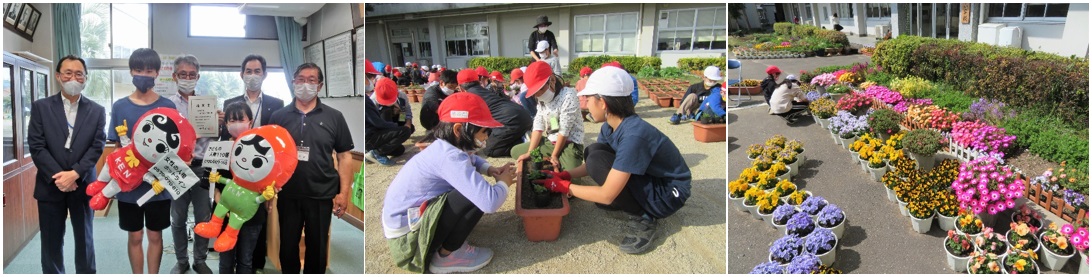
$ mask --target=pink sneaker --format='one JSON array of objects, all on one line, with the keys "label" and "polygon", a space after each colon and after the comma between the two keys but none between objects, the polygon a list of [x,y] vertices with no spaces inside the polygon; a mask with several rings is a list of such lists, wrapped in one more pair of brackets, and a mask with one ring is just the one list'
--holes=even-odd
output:
[{"label": "pink sneaker", "polygon": [[433,255],[429,270],[433,273],[440,274],[464,272],[472,272],[482,268],[488,264],[493,256],[493,253],[491,249],[472,246],[465,242],[460,248],[450,254],[446,257],[441,257],[437,252]]}]

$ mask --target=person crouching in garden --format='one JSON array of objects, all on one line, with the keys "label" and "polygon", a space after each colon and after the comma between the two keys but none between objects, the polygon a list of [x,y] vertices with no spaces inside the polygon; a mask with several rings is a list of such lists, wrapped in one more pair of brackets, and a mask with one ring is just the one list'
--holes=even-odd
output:
[{"label": "person crouching in garden", "polygon": [[777,86],[772,95],[769,103],[770,107],[769,114],[780,116],[787,121],[787,124],[793,124],[797,119],[797,117],[807,111],[808,105],[805,93],[800,89],[799,82],[794,75],[788,75],[782,83]]},{"label": "person crouching in garden", "polygon": [[[610,210],[623,210],[628,216],[630,221],[619,246],[621,251],[632,255],[649,251],[656,234],[657,220],[670,216],[683,207],[691,192],[691,172],[675,144],[665,135],[635,113],[630,97],[632,86],[629,74],[624,70],[613,67],[604,67],[593,72],[584,90],[577,95],[589,95],[588,106],[594,122],[604,122],[596,142],[587,146],[584,152],[585,163],[575,168],[560,172],[545,172],[551,178],[536,181],[552,191],[570,195],[597,203],[598,207]],[[590,176],[597,185],[572,185],[570,179]]]},{"label": "person crouching in garden", "polygon": [[680,120],[691,119],[695,119],[702,102],[710,95],[712,89],[720,86],[718,81],[722,80],[720,68],[714,66],[710,66],[705,68],[702,76],[703,82],[692,84],[685,93],[682,102],[679,106],[676,114],[672,115],[670,119],[670,124],[679,124]]},{"label": "person crouching in garden", "polygon": [[[561,76],[553,74],[549,65],[542,61],[536,61],[528,66],[527,71],[523,76],[527,83],[528,89],[527,97],[534,97],[538,99],[537,112],[533,119],[530,141],[514,146],[511,150],[511,158],[517,158],[517,165],[531,157],[531,152],[537,148],[543,156],[543,161],[548,161],[556,171],[575,168],[583,162],[584,141],[584,132],[577,93],[574,89],[563,86]],[[549,140],[543,141],[543,136]]]},{"label": "person crouching in garden", "polygon": [[[382,212],[382,223],[393,261],[399,267],[412,272],[450,273],[475,271],[489,264],[494,253],[489,249],[470,245],[466,240],[484,213],[493,213],[499,210],[508,197],[509,186],[516,182],[515,167],[510,163],[500,167],[494,167],[474,153],[485,146],[490,129],[503,126],[499,121],[494,120],[484,100],[475,94],[462,92],[449,95],[438,108],[440,123],[426,134],[426,140],[432,144],[409,160],[392,181],[385,197]],[[484,176],[495,177],[496,184],[490,184]]]},{"label": "person crouching in garden", "polygon": [[770,65],[765,72],[769,75],[760,83],[760,87],[763,93],[766,102],[769,106],[773,92],[778,86],[778,79],[782,73],[780,69],[776,66]]}]

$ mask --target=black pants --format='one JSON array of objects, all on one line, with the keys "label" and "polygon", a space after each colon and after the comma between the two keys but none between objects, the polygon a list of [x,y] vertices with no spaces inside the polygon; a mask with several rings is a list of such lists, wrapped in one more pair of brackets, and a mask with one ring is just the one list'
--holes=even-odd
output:
[{"label": "black pants", "polygon": [[71,213],[71,225],[74,233],[76,274],[95,274],[96,270],[93,237],[92,219],[93,213],[89,206],[89,197],[80,190],[73,192],[64,193],[64,199],[60,201],[38,201],[38,209],[41,233],[41,260],[43,274],[65,274],[63,250],[64,238],[66,229],[65,222]]},{"label": "black pants", "polygon": [[492,130],[487,140],[487,145],[479,154],[489,157],[511,157],[510,149],[516,145],[523,143],[523,139],[524,133],[528,130],[521,130],[518,128],[505,126],[507,127],[496,128]]},{"label": "black pants", "polygon": [[777,115],[783,117],[788,117],[797,115],[800,113],[808,110],[808,104],[805,102],[800,102],[792,101],[792,106],[790,110],[784,113],[776,114]]},{"label": "black pants", "polygon": [[[600,143],[594,143],[589,145],[585,149],[585,164],[588,175],[597,183],[601,185],[606,182],[607,177],[612,168],[615,158],[615,151],[610,146]],[[619,194],[609,206],[615,208],[620,209],[629,214],[639,216],[646,213],[631,191],[633,186],[647,184],[649,183],[646,176],[642,175],[631,175],[627,183]]]},{"label": "black pants", "polygon": [[403,144],[413,134],[413,129],[403,126],[398,127],[400,128],[394,129],[374,130],[366,135],[365,147],[365,151],[375,150],[378,154],[386,156],[394,157],[402,155],[405,151],[405,148]]},{"label": "black pants", "polygon": [[306,232],[306,237],[305,241],[306,249],[303,274],[325,274],[327,265],[328,246],[333,204],[331,199],[287,198],[279,198],[277,204],[279,215],[281,247],[279,256],[284,274],[299,274],[301,267],[299,259],[299,244],[302,234]]},{"label": "black pants", "polygon": [[484,212],[456,190],[452,190],[449,194],[444,206],[441,212],[432,241],[429,247],[429,255],[426,256],[426,265],[432,257],[431,253],[438,251],[440,247],[452,251],[457,250],[461,247],[478,223]]},{"label": "black pants", "polygon": [[268,224],[264,223],[260,226],[260,230],[257,243],[253,253],[252,265],[252,269],[257,270],[264,269],[266,264],[267,248],[267,237],[266,230]]}]

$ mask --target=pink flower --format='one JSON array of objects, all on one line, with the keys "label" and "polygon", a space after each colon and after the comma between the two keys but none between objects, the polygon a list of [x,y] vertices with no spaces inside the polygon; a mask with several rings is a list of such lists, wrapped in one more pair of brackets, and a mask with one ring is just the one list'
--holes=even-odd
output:
[{"label": "pink flower", "polygon": [[1067,235],[1065,236],[1069,236],[1072,235],[1075,230],[1073,225],[1066,223],[1068,224],[1063,225],[1063,226],[1060,231],[1061,233]]}]

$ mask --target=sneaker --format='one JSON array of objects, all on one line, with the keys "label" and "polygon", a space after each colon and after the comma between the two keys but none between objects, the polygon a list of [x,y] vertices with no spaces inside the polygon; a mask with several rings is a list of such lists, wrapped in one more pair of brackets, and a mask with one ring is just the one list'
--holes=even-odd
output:
[{"label": "sneaker", "polygon": [[176,263],[175,267],[171,270],[171,274],[185,274],[190,268],[188,261],[180,261]]},{"label": "sneaker", "polygon": [[646,215],[640,216],[629,215],[628,232],[619,244],[619,249],[623,252],[629,254],[639,254],[651,250],[652,242],[655,238],[657,224],[656,220]]},{"label": "sneaker", "polygon": [[389,166],[396,164],[387,157],[379,154],[374,150],[368,152],[365,156],[366,160],[383,165],[388,166]]},{"label": "sneaker", "polygon": [[682,116],[681,114],[673,114],[669,120],[669,121],[672,125],[676,125],[679,124],[680,121]]},{"label": "sneaker", "polygon": [[446,257],[441,257],[438,252],[433,255],[430,265],[430,272],[437,274],[442,274],[462,272],[472,272],[482,268],[488,264],[493,256],[493,253],[491,249],[472,246],[465,242],[458,250],[452,252]]},{"label": "sneaker", "polygon": [[193,270],[198,274],[211,274],[213,273],[211,269],[203,262],[196,262],[193,266]]}]

